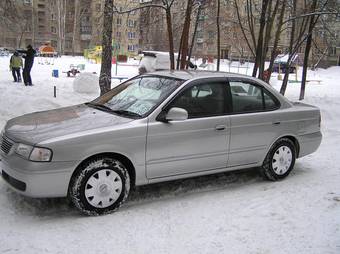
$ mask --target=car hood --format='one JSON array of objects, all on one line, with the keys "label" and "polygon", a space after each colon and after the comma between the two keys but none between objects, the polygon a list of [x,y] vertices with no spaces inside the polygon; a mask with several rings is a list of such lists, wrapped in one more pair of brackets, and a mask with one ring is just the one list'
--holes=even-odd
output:
[{"label": "car hood", "polygon": [[6,123],[5,130],[6,136],[14,141],[34,144],[53,138],[55,138],[70,134],[77,133],[93,129],[123,124],[134,120],[133,119],[122,117],[89,107],[84,104],[74,106],[39,112],[32,113],[11,119]]}]

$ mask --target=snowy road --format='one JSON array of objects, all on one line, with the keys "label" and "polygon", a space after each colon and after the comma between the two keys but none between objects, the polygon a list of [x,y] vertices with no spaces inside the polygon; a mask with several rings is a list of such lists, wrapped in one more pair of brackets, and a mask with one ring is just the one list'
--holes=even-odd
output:
[{"label": "snowy road", "polygon": [[[316,74],[324,82],[307,87],[306,102],[319,106],[322,111],[322,127],[324,138],[320,148],[316,153],[298,160],[292,173],[288,178],[280,182],[270,182],[262,180],[254,170],[243,172],[235,172],[140,187],[133,191],[127,203],[117,213],[99,217],[83,217],[64,199],[44,199],[40,200],[25,198],[9,190],[0,178],[0,253],[148,253],[302,253],[311,254],[340,253],[340,101],[340,86],[337,82],[340,78],[340,68],[321,70]],[[50,73],[51,66],[34,66],[33,77],[37,79],[33,88],[17,87],[11,81],[4,58],[0,58],[0,129],[7,119],[24,113],[78,103],[91,99],[96,95],[80,95],[72,92],[71,79],[63,78],[55,80],[40,72]],[[50,95],[52,81],[58,86],[60,97],[55,99]],[[296,92],[298,88],[296,84],[290,87],[287,94],[289,98],[297,98]],[[71,59],[62,59],[60,65],[68,64]],[[278,87],[279,83],[274,82],[273,86]],[[99,66],[89,66],[94,69]]]}]

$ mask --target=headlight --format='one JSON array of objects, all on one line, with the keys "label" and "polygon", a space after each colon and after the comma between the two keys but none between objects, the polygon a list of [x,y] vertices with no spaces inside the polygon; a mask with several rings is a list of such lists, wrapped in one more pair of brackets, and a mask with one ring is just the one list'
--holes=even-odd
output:
[{"label": "headlight", "polygon": [[19,155],[27,159],[28,159],[33,148],[32,146],[24,144],[19,143],[16,148],[15,152]]},{"label": "headlight", "polygon": [[38,147],[34,147],[29,145],[19,143],[17,146],[16,150],[15,152],[19,155],[23,157],[32,161],[42,162],[46,162],[50,161],[52,156],[52,152],[50,149]]},{"label": "headlight", "polygon": [[29,159],[33,161],[38,161],[47,162],[51,160],[52,155],[52,151],[46,148],[34,147],[30,155]]}]

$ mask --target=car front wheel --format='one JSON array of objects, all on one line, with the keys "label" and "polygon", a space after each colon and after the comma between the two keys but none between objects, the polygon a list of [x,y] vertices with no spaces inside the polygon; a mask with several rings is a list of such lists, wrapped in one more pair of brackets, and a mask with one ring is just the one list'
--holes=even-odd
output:
[{"label": "car front wheel", "polygon": [[265,159],[261,168],[261,172],[263,176],[269,180],[275,181],[280,180],[284,178],[289,175],[294,166],[296,157],[296,149],[294,143],[290,139],[286,138],[282,138],[275,142],[269,151]]},{"label": "car front wheel", "polygon": [[83,213],[89,215],[98,215],[111,213],[118,209],[128,196],[130,188],[130,177],[127,168],[118,160],[111,158],[97,158],[92,160],[91,160],[81,167],[72,178],[71,181],[69,191],[69,197],[75,206]]}]

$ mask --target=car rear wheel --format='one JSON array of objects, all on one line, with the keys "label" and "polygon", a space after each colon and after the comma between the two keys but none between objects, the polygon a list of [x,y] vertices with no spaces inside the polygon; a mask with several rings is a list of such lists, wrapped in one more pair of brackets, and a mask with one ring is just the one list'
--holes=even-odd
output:
[{"label": "car rear wheel", "polygon": [[291,140],[286,138],[282,138],[275,142],[269,151],[267,155],[261,168],[261,172],[264,177],[269,180],[275,181],[280,180],[284,178],[289,175],[294,166],[296,157],[296,149],[294,144]]},{"label": "car rear wheel", "polygon": [[130,190],[130,177],[127,168],[118,160],[110,158],[97,158],[92,160],[91,160],[81,167],[72,178],[71,181],[69,191],[69,197],[74,205],[83,213],[89,215],[98,215],[111,213],[118,209],[127,198]]}]

